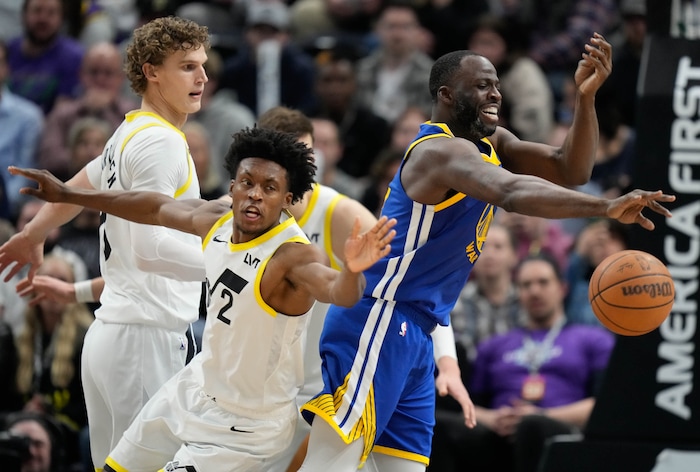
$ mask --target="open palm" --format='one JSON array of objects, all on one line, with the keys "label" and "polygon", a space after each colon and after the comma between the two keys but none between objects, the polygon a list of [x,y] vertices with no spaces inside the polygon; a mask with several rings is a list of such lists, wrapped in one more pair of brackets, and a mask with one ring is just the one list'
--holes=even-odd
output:
[{"label": "open palm", "polygon": [[345,253],[346,267],[353,272],[360,272],[368,268],[381,258],[389,254],[391,248],[390,243],[396,235],[396,231],[392,229],[396,224],[396,220],[383,216],[371,229],[359,235],[360,227],[360,220],[356,218],[351,236],[346,240],[345,247]]}]

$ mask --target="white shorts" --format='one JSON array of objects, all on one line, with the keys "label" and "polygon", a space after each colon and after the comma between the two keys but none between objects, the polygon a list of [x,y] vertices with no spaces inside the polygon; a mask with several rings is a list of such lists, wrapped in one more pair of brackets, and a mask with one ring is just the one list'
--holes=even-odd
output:
[{"label": "white shorts", "polygon": [[88,330],[84,342],[81,373],[88,418],[91,453],[94,466],[101,470],[110,451],[116,446],[122,435],[141,409],[160,387],[184,366],[187,350],[187,341],[184,333],[177,333],[160,328],[145,325],[105,323],[96,319]]},{"label": "white shorts", "polygon": [[191,364],[164,385],[158,393],[147,403],[108,458],[107,463],[114,471],[145,472],[190,467],[199,472],[223,472],[264,471],[268,461],[287,447],[292,437],[298,415],[294,402],[272,415],[260,418],[251,411],[251,415],[235,414],[220,407],[213,398],[206,394],[192,378]]}]

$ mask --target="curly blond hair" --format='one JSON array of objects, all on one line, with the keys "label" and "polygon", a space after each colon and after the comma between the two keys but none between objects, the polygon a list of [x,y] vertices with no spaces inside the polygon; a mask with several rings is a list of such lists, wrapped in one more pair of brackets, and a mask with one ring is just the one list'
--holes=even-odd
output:
[{"label": "curly blond hair", "polygon": [[[53,385],[60,388],[66,388],[77,373],[74,368],[73,359],[80,347],[81,340],[77,339],[80,332],[84,334],[95,318],[85,304],[79,303],[65,305],[62,315],[61,320],[53,334],[51,342],[48,348],[51,352],[52,357],[51,366],[51,380]],[[42,309],[38,306],[28,306],[25,312],[25,327],[18,337],[17,342],[18,355],[19,359],[16,379],[19,392],[23,394],[33,394],[33,378],[41,373],[34,372],[35,338],[42,335],[42,329],[40,319]],[[70,267],[70,265],[66,260],[56,256],[48,256],[45,260],[58,259]]]},{"label": "curly blond hair", "polygon": [[138,95],[142,95],[146,91],[147,80],[143,71],[143,65],[147,63],[154,65],[161,65],[174,51],[197,49],[202,46],[208,49],[210,44],[208,28],[192,21],[177,17],[170,16],[158,18],[149,22],[135,30],[131,41],[126,50],[125,73],[130,82],[132,90]]}]

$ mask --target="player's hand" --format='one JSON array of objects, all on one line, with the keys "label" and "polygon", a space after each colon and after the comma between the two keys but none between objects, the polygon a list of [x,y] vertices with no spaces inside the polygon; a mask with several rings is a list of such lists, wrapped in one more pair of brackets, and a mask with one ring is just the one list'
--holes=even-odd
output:
[{"label": "player's hand", "polygon": [[626,224],[631,224],[636,223],[648,230],[654,230],[655,224],[641,213],[645,208],[649,208],[653,211],[666,217],[671,217],[671,212],[659,202],[673,202],[677,198],[673,195],[664,194],[660,190],[655,192],[639,190],[635,190],[610,201],[607,216]]},{"label": "player's hand", "polygon": [[361,225],[359,217],[355,221],[351,235],[347,240],[345,244],[345,252],[346,268],[350,271],[356,273],[360,272],[368,268],[381,258],[389,254],[391,248],[390,243],[396,235],[396,231],[392,229],[396,224],[396,220],[383,216],[378,221],[371,229],[362,234],[359,234]]},{"label": "player's hand", "polygon": [[468,428],[474,428],[476,425],[476,417],[475,408],[467,390],[462,382],[460,369],[456,359],[448,356],[442,356],[438,361],[438,375],[435,382],[438,394],[443,397],[449,394],[461,405],[464,416],[465,424]]},{"label": "player's hand", "polygon": [[31,281],[27,278],[22,279],[16,286],[17,293],[22,297],[27,296],[31,297],[28,303],[31,307],[37,304],[42,300],[47,299],[59,303],[66,304],[77,303],[74,284],[60,280],[50,276],[42,275],[36,275]]},{"label": "player's hand", "polygon": [[23,231],[14,235],[0,247],[0,272],[6,272],[3,280],[7,282],[21,270],[25,265],[29,265],[29,269],[28,276],[29,280],[33,279],[38,268],[43,262],[44,244],[43,240],[37,241],[31,239],[30,235]]},{"label": "player's hand", "polygon": [[63,196],[70,192],[70,188],[48,171],[36,169],[23,169],[9,165],[8,170],[11,175],[20,175],[37,182],[39,188],[24,187],[20,189],[20,193],[33,196],[49,202],[60,202],[64,201]]},{"label": "player's hand", "polygon": [[589,43],[584,46],[585,50],[580,61],[574,75],[574,80],[578,90],[583,95],[590,95],[595,93],[609,76],[612,70],[612,47],[605,39],[602,35],[595,32]]}]

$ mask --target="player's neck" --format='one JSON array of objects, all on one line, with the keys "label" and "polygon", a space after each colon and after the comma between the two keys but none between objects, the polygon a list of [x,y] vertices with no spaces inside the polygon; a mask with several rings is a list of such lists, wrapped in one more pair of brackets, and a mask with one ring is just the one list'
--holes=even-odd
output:
[{"label": "player's neck", "polygon": [[564,314],[562,311],[558,311],[548,317],[541,319],[534,319],[528,316],[527,325],[528,329],[533,330],[539,330],[550,329],[560,322],[564,318]]},{"label": "player's neck", "polygon": [[143,111],[153,113],[161,117],[180,130],[185,123],[188,115],[180,112],[176,111],[166,103],[158,100],[153,100],[144,93],[142,100],[140,109]]}]

